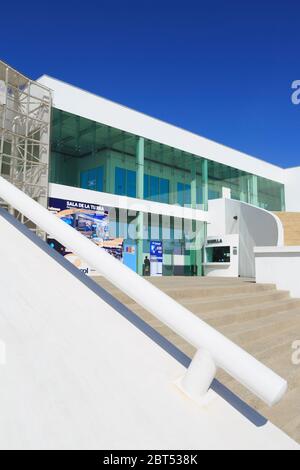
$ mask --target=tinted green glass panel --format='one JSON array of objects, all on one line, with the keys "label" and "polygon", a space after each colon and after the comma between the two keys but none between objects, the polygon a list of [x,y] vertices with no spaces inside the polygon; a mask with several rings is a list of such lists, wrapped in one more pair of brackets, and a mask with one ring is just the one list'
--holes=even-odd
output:
[{"label": "tinted green glass panel", "polygon": [[117,167],[115,170],[115,193],[119,195],[122,195],[135,198],[136,196],[136,172]]},{"label": "tinted green glass panel", "polygon": [[165,179],[160,179],[160,197],[159,199],[161,203],[165,203],[168,204],[169,202],[169,181]]},{"label": "tinted green glass panel", "polygon": [[127,170],[127,182],[126,195],[129,197],[136,198],[136,172],[129,170]]},{"label": "tinted green glass panel", "polygon": [[[51,139],[50,181],[65,185],[90,188],[135,197],[136,193],[136,184],[133,179],[136,169],[136,153],[138,136],[53,108]],[[202,163],[204,159],[180,150],[149,140],[145,139],[145,156],[144,163],[145,179],[144,198],[172,204],[190,205],[192,199],[190,194],[192,181],[196,182],[197,189],[196,194],[197,204],[204,204],[202,193]],[[223,188],[230,189],[232,198],[253,204],[269,210],[283,210],[285,205],[284,196],[284,185],[261,177],[256,177],[255,184],[253,175],[231,167],[212,161],[208,161],[208,188],[209,198],[213,199],[222,197]],[[102,167],[104,175],[102,185],[98,181],[99,175],[95,178],[88,176],[88,171]],[[195,199],[194,192],[193,203]]]},{"label": "tinted green glass panel", "polygon": [[191,205],[191,185],[180,183],[178,183],[177,186],[177,192],[178,198],[177,200],[179,205],[182,206],[187,206]]},{"label": "tinted green glass panel", "polygon": [[94,190],[102,192],[103,191],[104,179],[104,168],[102,167],[98,167],[100,168],[97,168],[81,172],[80,177],[80,187],[84,189]]},{"label": "tinted green glass panel", "polygon": [[121,168],[116,168],[115,171],[115,193],[118,195],[126,195],[126,170]]}]

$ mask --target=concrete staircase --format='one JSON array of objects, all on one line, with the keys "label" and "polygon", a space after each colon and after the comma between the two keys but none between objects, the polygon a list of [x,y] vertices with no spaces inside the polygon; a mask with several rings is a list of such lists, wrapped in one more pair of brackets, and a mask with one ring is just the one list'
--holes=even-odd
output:
[{"label": "concrete staircase", "polygon": [[274,212],[280,219],[283,225],[284,231],[284,238],[286,246],[300,246],[300,212]]},{"label": "concrete staircase", "polygon": [[[292,344],[295,340],[300,339],[300,299],[291,299],[288,292],[276,290],[275,286],[271,285],[257,284],[250,280],[186,277],[163,277],[161,278],[149,278],[150,282],[158,287],[194,313],[248,351],[258,359],[288,380],[289,384],[289,390],[283,401],[271,409],[222,371],[218,373],[218,379],[250,405],[300,443],[300,366],[293,365],[291,360],[292,352]],[[195,352],[194,348],[151,315],[101,277],[94,280],[111,293],[185,353],[191,358]]]}]

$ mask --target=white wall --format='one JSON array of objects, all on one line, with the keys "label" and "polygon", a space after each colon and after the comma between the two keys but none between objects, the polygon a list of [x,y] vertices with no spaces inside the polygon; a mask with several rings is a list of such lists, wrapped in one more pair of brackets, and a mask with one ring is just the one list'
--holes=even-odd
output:
[{"label": "white wall", "polygon": [[298,445],[270,423],[262,427],[256,427],[225,401],[213,392],[214,401],[204,410],[182,393],[174,383],[186,370],[182,365],[93,292],[47,253],[43,251],[0,215],[0,257],[1,261],[0,280],[0,339],[5,346],[6,360],[0,363],[0,449],[235,449],[299,449]]},{"label": "white wall", "polygon": [[300,247],[257,247],[255,251],[256,277],[256,281],[260,283],[268,283],[275,284],[278,289],[290,291],[291,297],[300,298]]},{"label": "white wall", "polygon": [[285,187],[286,205],[286,211],[291,212],[296,212],[300,211],[300,167],[297,167],[285,170],[286,174],[286,178],[287,182]]},{"label": "white wall", "polygon": [[6,362],[0,365],[0,449],[236,449],[298,449],[297,444],[270,423],[258,428],[217,395],[209,407],[201,408],[178,389],[175,382],[186,370],[181,364],[116,311],[6,220],[0,216],[0,257],[1,261],[0,280],[0,338],[6,349]]},{"label": "white wall", "polygon": [[[243,277],[255,277],[255,263],[253,250],[255,246],[272,246],[283,245],[284,238],[282,225],[279,219],[274,214],[246,203],[230,199],[218,199],[209,201],[209,211],[212,222],[208,227],[208,236],[219,236],[231,234],[239,234],[239,253],[240,259],[239,274]],[[237,220],[233,219],[237,216]]]}]

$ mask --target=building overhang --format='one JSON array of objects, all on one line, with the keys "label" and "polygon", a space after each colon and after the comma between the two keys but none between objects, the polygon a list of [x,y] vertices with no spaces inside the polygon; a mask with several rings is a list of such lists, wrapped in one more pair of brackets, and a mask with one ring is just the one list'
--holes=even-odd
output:
[{"label": "building overhang", "polygon": [[54,106],[61,110],[116,128],[192,154],[200,158],[204,158],[253,174],[284,184],[286,179],[285,171],[281,168],[264,161],[210,140],[195,134],[146,115],[88,92],[48,76],[44,75],[37,81],[50,88],[53,92]]}]

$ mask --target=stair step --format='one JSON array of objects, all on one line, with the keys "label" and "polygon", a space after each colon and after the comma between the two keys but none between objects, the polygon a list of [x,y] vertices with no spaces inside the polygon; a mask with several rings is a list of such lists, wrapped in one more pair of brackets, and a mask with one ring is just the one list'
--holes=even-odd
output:
[{"label": "stair step", "polygon": [[262,407],[262,412],[268,415],[272,414],[272,422],[280,426],[281,428],[287,426],[292,420],[294,423],[294,418],[297,417],[299,421],[300,411],[300,402],[299,398],[300,394],[300,386],[299,386],[286,395],[282,401],[272,408],[271,413],[269,409],[265,406]]},{"label": "stair step", "polygon": [[[300,318],[300,309],[293,309],[291,310],[285,310],[268,315],[253,319],[245,320],[241,323],[237,323],[223,326],[218,328],[225,335],[236,335],[247,332],[256,331],[264,327],[273,328],[280,323],[289,325],[289,322],[294,320],[294,319],[298,322],[297,314]],[[212,323],[209,321],[210,325]],[[286,302],[282,302],[283,304]],[[277,332],[279,328],[278,326]]]},{"label": "stair step", "polygon": [[268,337],[256,339],[257,340],[242,345],[248,352],[256,357],[259,357],[259,355],[271,351],[274,347],[282,345],[286,342],[290,342],[290,346],[295,339],[297,339],[297,335],[294,327],[291,328],[287,328],[283,331],[279,331],[268,336]]},{"label": "stair step", "polygon": [[182,288],[177,286],[164,289],[164,292],[176,300],[185,299],[193,299],[217,297],[217,298],[227,296],[238,294],[247,294],[251,295],[256,292],[266,292],[275,291],[276,288],[275,285],[269,284],[255,284],[239,283],[241,284],[227,285],[212,286],[208,285],[206,286],[202,285],[200,286],[196,285]]},{"label": "stair step", "polygon": [[[293,438],[300,442],[300,366],[294,366],[291,361],[292,351],[292,344],[296,339],[300,339],[300,299],[291,299],[287,291],[277,291],[274,285],[256,284],[251,280],[233,279],[191,278],[177,277],[175,278],[149,278],[148,281],[172,297],[200,318],[215,328],[231,340],[235,342],[255,357],[287,380],[289,384],[288,392],[281,402],[271,409],[266,407],[264,403],[225,372],[220,369],[217,373],[217,378],[234,393]],[[192,358],[196,352],[195,348],[148,312],[105,280],[97,278],[97,282],[131,309],[141,318],[183,352]]]},{"label": "stair step", "polygon": [[183,299],[181,302],[185,307],[189,309],[194,313],[202,313],[220,310],[224,311],[228,309],[236,308],[237,305],[241,306],[252,305],[257,305],[272,301],[277,301],[285,299],[289,299],[289,293],[286,291],[272,291],[270,292],[262,292],[260,293],[256,292],[255,295],[243,294],[228,296],[223,296],[219,298],[206,300],[188,299]]},{"label": "stair step", "polygon": [[[219,299],[223,302],[224,297],[227,300],[236,294],[252,296],[257,293],[269,293],[278,295],[278,291],[275,290],[275,286],[271,284],[265,284],[259,285],[253,284],[241,283],[237,285],[225,287],[223,285],[218,287],[217,292],[215,287],[209,286],[193,286],[185,289],[172,287],[163,289],[164,292],[175,300],[185,300],[190,306],[190,302],[197,302],[203,299],[213,299],[213,301]],[[107,282],[97,279],[97,283],[107,290],[120,301],[129,306],[133,304],[135,301]]]},{"label": "stair step", "polygon": [[283,335],[284,333],[292,328],[294,331],[295,339],[299,338],[299,320],[296,315],[294,318],[289,320],[289,322],[284,321],[278,321],[277,328],[273,324],[273,329],[268,325],[264,327],[260,328],[259,327],[255,330],[242,332],[244,333],[230,335],[233,341],[235,341],[242,345],[246,350],[248,347],[248,345],[254,342],[255,343],[261,339],[264,341],[268,338],[276,336],[279,333]]},{"label": "stair step", "polygon": [[253,320],[267,317],[277,312],[293,310],[300,308],[300,300],[287,298],[282,300],[268,302],[264,302],[259,304],[240,306],[225,310],[219,310],[208,312],[204,312],[200,314],[195,314],[209,323],[216,328],[228,325],[234,325],[237,323],[246,323]]}]

